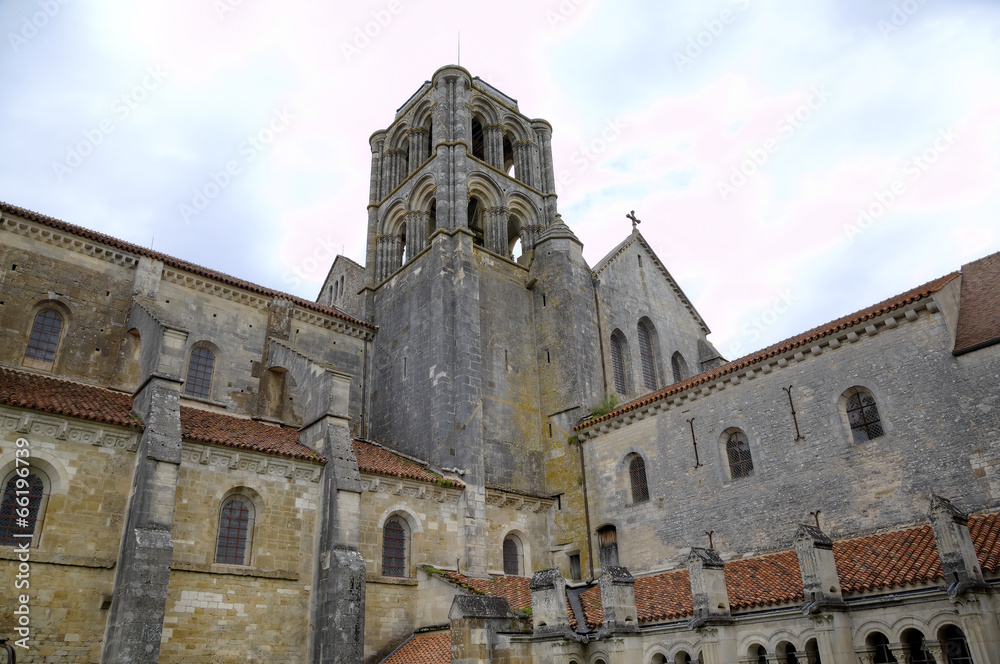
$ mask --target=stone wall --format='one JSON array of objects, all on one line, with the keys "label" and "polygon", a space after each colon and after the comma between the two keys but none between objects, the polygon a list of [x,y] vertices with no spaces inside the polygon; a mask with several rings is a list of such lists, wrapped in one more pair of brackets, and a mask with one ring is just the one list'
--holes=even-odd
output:
[{"label": "stone wall", "polygon": [[[734,555],[789,545],[782,536],[789,523],[812,521],[810,513],[820,509],[821,526],[835,537],[922,519],[930,491],[954,497],[962,509],[973,511],[998,505],[986,472],[998,424],[991,384],[996,373],[996,354],[966,360],[952,356],[945,315],[931,302],[929,311],[922,301],[888,318],[823,339],[810,349],[790,352],[754,365],[582,432],[588,467],[596,477],[592,506],[598,521],[617,526],[621,563],[636,572],[673,566],[686,548],[707,544],[706,531],[714,531],[715,548]],[[868,442],[854,443],[839,402],[842,394],[854,385],[866,388],[875,396],[885,434]],[[725,448],[727,434],[737,427],[748,437],[754,467],[752,476],[732,479]],[[644,457],[651,499],[632,505],[625,458],[634,452]],[[791,386],[802,440],[797,439],[785,387]],[[692,417],[701,466],[696,468],[690,425]]]}]

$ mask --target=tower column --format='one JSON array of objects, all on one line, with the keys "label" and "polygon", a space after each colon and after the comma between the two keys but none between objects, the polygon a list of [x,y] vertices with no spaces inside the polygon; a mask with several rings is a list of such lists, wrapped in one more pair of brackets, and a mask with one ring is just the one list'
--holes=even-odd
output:
[{"label": "tower column", "polygon": [[408,261],[413,259],[413,257],[423,249],[426,244],[426,232],[429,219],[429,213],[421,212],[408,212],[405,218],[406,228],[406,256]]},{"label": "tower column", "polygon": [[503,124],[492,123],[487,125],[483,128],[484,134],[484,142],[485,160],[489,165],[502,171],[504,170],[503,131]]},{"label": "tower column", "polygon": [[414,172],[429,156],[428,150],[429,144],[429,133],[427,129],[422,127],[416,127],[408,130],[409,144],[408,174]]},{"label": "tower column", "polygon": [[505,256],[508,254],[507,241],[507,226],[509,210],[506,206],[495,206],[485,210],[485,244],[486,248],[495,253]]}]

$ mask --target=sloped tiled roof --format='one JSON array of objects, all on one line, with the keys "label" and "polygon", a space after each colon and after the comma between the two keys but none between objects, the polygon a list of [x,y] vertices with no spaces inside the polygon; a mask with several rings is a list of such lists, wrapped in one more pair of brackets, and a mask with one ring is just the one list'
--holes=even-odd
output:
[{"label": "sloped tiled roof", "polygon": [[298,306],[349,322],[356,326],[371,330],[376,329],[373,325],[363,322],[332,307],[318,304],[300,297],[265,287],[158,252],[94,231],[0,201],[0,212],[7,213],[129,253],[162,261],[165,265],[268,297],[274,297],[293,302]]},{"label": "sloped tiled roof", "polygon": [[580,430],[679,393],[693,387],[740,370],[796,348],[810,346],[819,339],[852,327],[860,323],[883,315],[929,296],[959,276],[960,272],[954,272],[940,278],[862,310],[835,320],[723,365],[651,393],[620,406],[606,415],[587,420],[573,428]]},{"label": "sloped tiled roof", "polygon": [[[833,551],[843,595],[928,583],[943,579],[941,564],[931,527],[924,525],[893,532],[876,534],[835,542]],[[733,611],[804,602],[803,589],[797,555],[793,550],[726,562],[724,571],[730,604]],[[635,594],[640,623],[675,620],[694,615],[689,576],[685,568],[635,579]],[[969,519],[969,527],[982,571],[988,575],[1000,572],[1000,514],[995,513]],[[596,584],[581,593],[580,599],[587,625],[593,629],[603,622],[600,587]],[[575,619],[570,615],[571,626],[575,629]]]},{"label": "sloped tiled roof", "polygon": [[513,613],[531,607],[530,578],[515,576],[501,576],[489,578],[472,578],[456,572],[444,572],[440,576],[454,584],[480,594],[506,599]]},{"label": "sloped tiled roof", "polygon": [[652,576],[635,578],[635,589],[638,617],[640,622],[671,620],[693,615],[693,602],[688,571],[683,569]]},{"label": "sloped tiled roof", "polygon": [[986,574],[992,574],[1000,572],[1000,514],[994,513],[982,517],[970,519],[969,525],[970,531],[977,553],[982,572]]},{"label": "sloped tiled roof", "polygon": [[253,420],[237,418],[219,413],[181,406],[180,410],[182,435],[185,439],[274,454],[311,461],[326,461],[323,456],[300,443],[298,429],[291,427],[280,427],[264,424]]},{"label": "sloped tiled roof", "polygon": [[735,611],[750,608],[776,605],[803,600],[803,588],[797,556],[793,550],[775,554],[731,561],[725,565],[724,570],[731,609]]},{"label": "sloped tiled roof", "polygon": [[354,448],[360,471],[374,474],[411,479],[433,483],[440,485],[461,488],[465,486],[461,481],[444,478],[440,475],[428,470],[416,462],[396,454],[385,448],[364,441],[354,440]]},{"label": "sloped tiled roof", "polygon": [[875,535],[834,543],[834,554],[843,593],[847,594],[914,584],[942,578],[941,562],[930,525],[922,527]]},{"label": "sloped tiled roof", "polygon": [[70,416],[104,423],[130,427],[142,427],[142,421],[131,413],[132,401],[131,395],[84,384],[2,368],[0,368],[0,403],[54,414]]},{"label": "sloped tiled roof", "polygon": [[962,266],[962,277],[959,312],[955,345],[955,354],[961,354],[1000,342],[1000,252]]},{"label": "sloped tiled roof", "polygon": [[451,664],[451,640],[450,631],[440,631],[425,633],[415,634],[398,649],[383,661],[382,664]]}]

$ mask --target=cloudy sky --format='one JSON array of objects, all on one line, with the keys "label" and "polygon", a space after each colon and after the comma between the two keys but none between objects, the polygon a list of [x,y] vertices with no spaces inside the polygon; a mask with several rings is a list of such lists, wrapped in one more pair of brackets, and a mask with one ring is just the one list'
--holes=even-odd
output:
[{"label": "cloudy sky", "polygon": [[438,67],[456,62],[459,31],[462,66],[519,101],[522,113],[551,121],[561,214],[585,244],[585,257],[593,265],[631,230],[625,213],[636,210],[642,232],[706,319],[718,349],[730,359],[913,287],[1000,248],[1000,3],[991,0],[639,1],[575,0],[489,2],[410,0],[344,2],[239,0],[120,1],[6,0],[1,4],[0,199],[281,290],[314,299],[335,251],[363,262],[370,154],[367,141]]}]

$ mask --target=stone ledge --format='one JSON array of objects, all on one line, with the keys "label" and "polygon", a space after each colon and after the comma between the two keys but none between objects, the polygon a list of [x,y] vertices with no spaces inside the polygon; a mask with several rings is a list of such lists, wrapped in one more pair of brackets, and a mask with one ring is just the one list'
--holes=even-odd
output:
[{"label": "stone ledge", "polygon": [[[113,569],[116,565],[118,559],[109,557],[81,556],[41,551],[31,547],[28,551],[31,563],[40,563],[95,568]],[[20,560],[18,548],[5,546],[0,548],[0,560],[10,560],[15,561]]]},{"label": "stone ledge", "polygon": [[387,577],[369,573],[366,576],[366,583],[372,583],[386,585],[415,586],[418,586],[418,581],[413,578],[407,578]]},{"label": "stone ledge", "polygon": [[181,571],[211,574],[245,576],[286,580],[299,581],[299,573],[291,570],[267,570],[254,567],[235,566],[219,564],[207,564],[174,562],[171,566],[171,571]]}]

